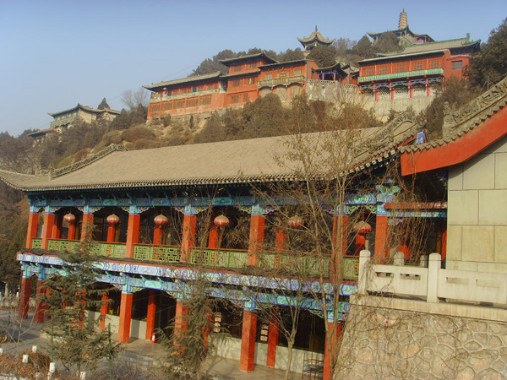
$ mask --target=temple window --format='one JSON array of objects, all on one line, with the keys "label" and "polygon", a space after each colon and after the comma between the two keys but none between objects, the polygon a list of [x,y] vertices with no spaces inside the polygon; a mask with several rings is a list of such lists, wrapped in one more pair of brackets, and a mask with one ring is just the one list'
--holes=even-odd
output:
[{"label": "temple window", "polygon": [[457,61],[452,61],[452,70],[462,70],[463,68],[463,61],[461,60]]},{"label": "temple window", "polygon": [[253,63],[249,63],[247,67],[249,69],[253,69],[257,68],[257,62],[251,62]]},{"label": "temple window", "polygon": [[404,72],[406,71],[406,67],[404,63],[400,64],[397,64],[396,68],[396,72],[399,73]]},{"label": "temple window", "polygon": [[278,74],[278,78],[287,78],[289,76],[287,71],[282,71]]},{"label": "temple window", "polygon": [[248,94],[244,94],[243,97],[243,102],[245,103],[249,101],[249,97]]},{"label": "temple window", "polygon": [[378,72],[379,76],[380,75],[388,74],[388,68],[384,66],[383,67],[379,67]]},{"label": "temple window", "polygon": [[441,66],[440,61],[438,60],[431,60],[430,63],[430,68],[433,69],[440,68]]},{"label": "temple window", "polygon": [[234,104],[239,103],[239,96],[235,95],[236,96],[232,96],[231,99],[231,104]]},{"label": "temple window", "polygon": [[210,105],[211,103],[211,96],[204,96],[206,97],[201,97],[199,103],[200,101],[200,105]]},{"label": "temple window", "polygon": [[294,70],[294,73],[293,74],[295,77],[303,75],[302,74],[302,70]]},{"label": "temple window", "polygon": [[232,69],[233,72],[238,72],[242,70],[242,65],[236,65],[238,66],[233,66]]},{"label": "temple window", "polygon": [[416,61],[418,62],[414,62],[413,66],[413,70],[417,71],[419,70],[423,70],[424,68],[424,63],[421,61]]},{"label": "temple window", "polygon": [[187,107],[194,107],[198,105],[198,99],[196,98],[191,98],[193,99],[188,99],[187,102]]},{"label": "temple window", "polygon": [[231,83],[231,87],[236,87],[240,86],[241,81],[239,80],[241,79],[234,79],[236,80],[232,80]]},{"label": "temple window", "polygon": [[363,72],[365,76],[370,76],[375,75],[374,67],[367,67],[363,69]]},{"label": "temple window", "polygon": [[251,77],[249,78],[245,78],[245,84],[254,84],[256,83],[255,80],[257,78]]},{"label": "temple window", "polygon": [[265,74],[264,77],[265,80],[270,80],[272,79],[272,75],[271,73],[269,74]]}]

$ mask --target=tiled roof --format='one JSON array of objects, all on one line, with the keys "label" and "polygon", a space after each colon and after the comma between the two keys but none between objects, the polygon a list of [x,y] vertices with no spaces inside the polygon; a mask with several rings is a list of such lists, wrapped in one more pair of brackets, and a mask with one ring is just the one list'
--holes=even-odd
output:
[{"label": "tiled roof", "polygon": [[175,85],[179,85],[185,83],[192,83],[207,80],[218,79],[220,76],[220,72],[219,71],[209,74],[192,76],[184,78],[168,81],[160,82],[155,84],[142,86],[149,90],[155,90],[159,88],[167,87]]},{"label": "tiled roof", "polygon": [[[25,191],[44,191],[143,187],[266,182],[296,179],[299,165],[297,160],[288,159],[295,150],[290,146],[295,136],[281,136],[253,139],[178,146],[132,151],[113,151],[99,159],[77,167],[58,177],[26,175],[0,170],[0,178],[10,186]],[[414,123],[402,122],[394,126],[356,130],[350,152],[354,152],[350,167],[350,171],[358,171],[375,164],[391,156],[394,149],[409,136],[414,134]],[[324,160],[327,151],[322,147],[330,142],[344,140],[350,131],[336,131],[334,132],[310,133],[302,135],[304,143],[314,160]]]},{"label": "tiled roof", "polygon": [[315,40],[320,42],[324,44],[330,44],[335,40],[325,38],[321,33],[316,30],[317,31],[312,32],[311,35],[305,38],[298,38],[299,41],[304,44],[313,42]]},{"label": "tiled roof", "polygon": [[248,55],[245,55],[237,57],[220,60],[220,64],[221,63],[225,65],[228,66],[232,64],[244,61],[249,61],[260,58],[263,58],[270,62],[274,63],[278,62],[276,60],[270,57],[269,57],[266,53],[262,52],[260,53],[252,54]]},{"label": "tiled roof", "polygon": [[108,108],[104,109],[95,109],[91,107],[82,105],[78,103],[75,107],[62,111],[61,111],[54,113],[48,113],[50,116],[55,117],[64,114],[70,113],[75,111],[79,109],[92,113],[98,114],[107,112],[110,113],[119,115],[121,111],[113,110]]},{"label": "tiled roof", "polygon": [[379,54],[380,57],[392,57],[400,55],[406,55],[411,54],[432,52],[441,51],[448,49],[460,48],[465,47],[474,47],[480,43],[480,41],[470,41],[468,37],[457,39],[433,42],[421,44],[413,44],[405,46],[404,49],[398,52],[393,52],[389,53]]},{"label": "tiled roof", "polygon": [[447,145],[459,139],[464,135],[478,127],[486,120],[498,112],[506,106],[507,102],[507,77],[506,77],[490,89],[456,111],[454,112],[447,111],[444,118],[444,137],[427,143],[400,147],[399,151],[402,153],[414,152],[428,150]]}]

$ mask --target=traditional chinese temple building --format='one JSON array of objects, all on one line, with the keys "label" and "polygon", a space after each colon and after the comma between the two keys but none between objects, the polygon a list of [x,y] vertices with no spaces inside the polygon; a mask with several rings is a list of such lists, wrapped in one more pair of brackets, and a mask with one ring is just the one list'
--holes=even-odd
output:
[{"label": "traditional chinese temple building", "polygon": [[480,41],[470,41],[469,36],[459,39],[418,44],[408,44],[399,52],[380,54],[377,58],[366,59],[359,62],[360,69],[358,81],[361,93],[365,96],[374,97],[375,100],[386,99],[400,99],[434,95],[444,81],[452,77],[463,78],[472,53],[477,52],[480,48]]},{"label": "traditional chinese temple building", "polygon": [[404,9],[400,14],[398,26],[398,29],[379,33],[366,33],[375,43],[384,33],[394,33],[398,38],[401,46],[408,44],[421,44],[430,42],[434,42],[433,38],[426,34],[418,34],[411,31],[408,24],[407,14]]},{"label": "traditional chinese temple building", "polygon": [[104,99],[106,107],[101,107],[97,109],[79,104],[79,103],[74,107],[69,109],[49,114],[54,119],[50,124],[50,128],[48,129],[33,132],[30,136],[35,139],[40,139],[49,134],[59,134],[64,130],[73,126],[78,122],[83,122],[88,124],[96,120],[102,119],[103,120],[112,120],[121,113],[116,110],[110,109]]},{"label": "traditional chinese temple building", "polygon": [[[289,136],[171,147],[134,151],[112,146],[100,155],[44,175],[26,175],[1,170],[0,177],[5,183],[26,193],[31,204],[25,248],[17,255],[22,267],[19,316],[27,318],[31,281],[37,281],[38,293],[44,292],[44,279],[67,265],[58,255],[60,251],[78,249],[93,227],[93,251],[97,256],[96,264],[97,282],[108,289],[113,303],[99,311],[118,334],[118,341],[127,343],[133,338],[150,339],[155,327],[165,327],[171,319],[184,315],[185,284],[191,284],[198,272],[209,280],[209,296],[234,304],[236,312],[221,310],[213,317],[215,322],[229,327],[231,337],[219,351],[220,355],[239,360],[241,370],[251,371],[256,363],[281,368],[286,349],[275,323],[262,323],[257,315],[261,304],[290,308],[295,301],[285,292],[297,289],[302,280],[292,276],[290,271],[268,276],[276,268],[290,268],[291,263],[304,257],[305,267],[304,309],[309,310],[308,320],[300,325],[293,369],[303,373],[306,354],[320,355],[325,379],[331,379],[324,321],[340,324],[347,314],[347,298],[356,291],[359,250],[369,247],[379,262],[401,251],[407,259],[413,254],[406,243],[395,238],[400,228],[414,219],[429,220],[425,249],[441,254],[443,266],[476,271],[489,270],[507,272],[502,236],[506,213],[499,209],[505,205],[504,154],[507,135],[506,108],[507,90],[505,80],[462,110],[446,116],[445,138],[436,142],[425,143],[416,123],[400,118],[383,127],[356,131],[350,147],[353,154],[348,171],[357,175],[341,207],[326,208],[333,233],[356,213],[365,219],[349,227],[351,233],[333,237],[339,246],[352,239],[356,242],[344,254],[341,268],[336,268],[334,251],[317,257],[308,246],[308,253],[287,251],[288,235],[297,233],[305,220],[278,213],[302,201],[273,193],[272,184],[304,182]],[[349,131],[303,134],[310,153],[324,165],[330,142],[344,142]],[[338,310],[323,309],[311,292],[322,294],[331,302],[339,297]],[[424,201],[407,201],[406,182],[416,184],[415,190]],[[35,311],[35,321],[44,321],[44,310],[39,302]],[[488,250],[486,256],[476,252],[476,236]],[[234,241],[226,231],[244,233],[244,239]],[[342,283],[333,283],[338,270],[344,275]],[[241,220],[247,221],[245,230],[240,230]],[[293,157],[282,163],[279,157]],[[400,176],[391,174],[401,169]]]},{"label": "traditional chinese temple building", "polygon": [[313,31],[310,36],[303,38],[298,38],[298,40],[302,45],[305,51],[309,51],[318,46],[330,46],[334,41],[335,40],[325,38],[318,30],[317,26],[316,25],[314,33]]},{"label": "traditional chinese temple building", "polygon": [[148,90],[153,91],[148,109],[148,120],[161,117],[165,114],[176,115],[185,115],[199,113],[208,113],[214,110],[226,108],[243,106],[248,102],[254,102],[258,97],[268,93],[275,93],[281,98],[282,102],[288,102],[293,97],[303,92],[307,80],[317,77],[312,70],[317,68],[316,62],[309,60],[303,60],[288,62],[278,62],[263,53],[249,55],[227,59],[221,61],[228,69],[228,73],[223,75],[218,72],[211,74],[196,76],[144,86]]}]

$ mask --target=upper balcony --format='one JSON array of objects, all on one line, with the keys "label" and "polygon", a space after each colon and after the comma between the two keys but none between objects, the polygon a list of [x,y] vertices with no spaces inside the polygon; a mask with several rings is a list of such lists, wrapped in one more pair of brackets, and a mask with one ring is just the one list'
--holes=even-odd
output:
[{"label": "upper balcony", "polygon": [[[259,256],[258,268],[283,276],[302,276],[312,278],[318,278],[322,275],[323,279],[329,279],[331,274],[331,263],[330,256],[321,257],[310,254],[283,251],[279,252],[269,251],[262,251]],[[228,249],[212,249],[197,247],[191,249],[189,262],[184,264],[189,266],[213,268],[220,270],[241,270],[247,268],[248,256],[248,250]],[[151,262],[155,264],[168,265],[181,264],[181,247],[170,245],[134,244],[134,259]],[[125,259],[126,255],[126,243],[93,242],[90,246],[91,252],[96,256],[118,260]],[[48,251],[76,251],[80,249],[82,243],[78,240],[50,239],[48,243]],[[343,280],[348,281],[357,281],[359,258],[348,256],[343,258]],[[32,238],[32,248],[41,248],[42,238]]]},{"label": "upper balcony", "polygon": [[294,77],[289,77],[273,79],[260,81],[258,83],[258,88],[267,87],[274,87],[280,85],[289,85],[293,83],[300,83],[305,82],[306,78],[303,76],[292,76]]},{"label": "upper balcony", "polygon": [[54,129],[63,126],[65,126],[76,121],[78,117],[76,113],[72,114],[70,114],[65,116],[59,117],[50,123],[50,127]]}]

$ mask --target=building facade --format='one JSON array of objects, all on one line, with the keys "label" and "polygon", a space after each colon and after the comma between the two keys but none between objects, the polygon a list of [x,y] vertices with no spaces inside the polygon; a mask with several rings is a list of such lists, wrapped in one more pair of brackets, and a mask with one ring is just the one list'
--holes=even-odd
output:
[{"label": "building facade", "polygon": [[470,41],[468,36],[460,39],[419,44],[408,45],[400,52],[379,55],[377,58],[366,59],[359,62],[360,67],[358,80],[360,90],[364,97],[376,101],[386,99],[403,99],[435,95],[445,80],[454,77],[461,79],[465,76],[465,70],[470,61],[471,54],[479,50],[480,41]]},{"label": "building facade", "polygon": [[73,127],[78,122],[82,122],[88,124],[96,120],[103,120],[110,121],[120,114],[120,112],[116,110],[110,109],[104,99],[103,101],[107,107],[101,107],[96,109],[78,104],[73,108],[49,114],[53,119],[49,129],[41,130],[35,132],[29,135],[36,140],[40,140],[51,134],[60,134],[66,129]]}]

